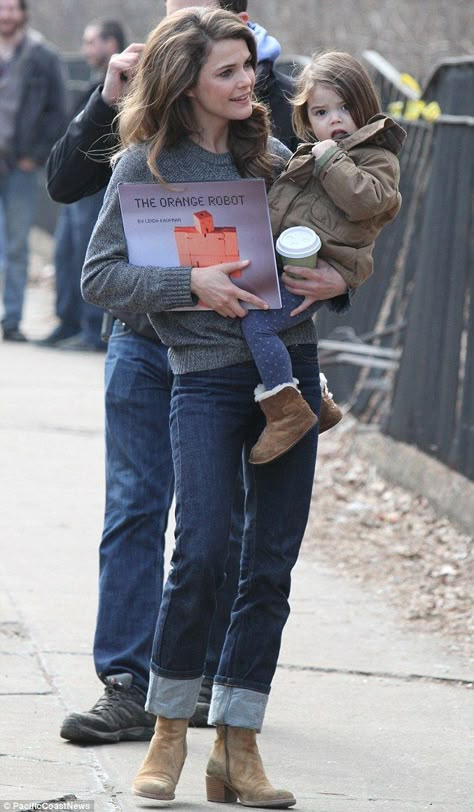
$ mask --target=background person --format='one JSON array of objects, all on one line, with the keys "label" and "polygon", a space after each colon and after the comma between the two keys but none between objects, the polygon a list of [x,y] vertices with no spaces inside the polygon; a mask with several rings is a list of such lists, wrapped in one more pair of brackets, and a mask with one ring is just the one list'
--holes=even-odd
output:
[{"label": "background person", "polygon": [[[227,181],[241,177],[265,177],[269,182],[290,153],[280,142],[268,138],[268,124],[263,106],[251,102],[257,63],[255,41],[248,28],[226,11],[192,10],[173,15],[150,34],[130,95],[126,97],[120,119],[121,146],[127,148],[117,164],[89,247],[83,273],[83,295],[101,306],[146,311],[169,351],[174,378],[171,407],[171,436],[176,482],[176,545],[157,620],[146,709],[159,715],[149,752],[134,782],[135,793],[159,800],[172,800],[185,755],[186,729],[198,697],[217,591],[224,581],[233,494],[244,448],[247,452],[261,430],[261,414],[252,397],[258,374],[242,338],[239,320],[247,314],[240,301],[265,307],[264,301],[234,285],[227,275],[246,266],[246,261],[201,268],[140,267],[129,263],[121,219],[117,185],[123,182]],[[288,608],[290,573],[296,560],[309,512],[318,434],[313,430],[281,461],[255,469],[244,462],[246,509],[239,587],[213,688],[209,721],[218,726],[218,736],[207,770],[209,800],[239,800],[247,805],[286,807],[296,802],[291,793],[273,788],[264,774],[256,744],[256,731],[261,729]],[[286,343],[293,347],[295,370],[306,398],[317,412],[320,398],[316,332],[311,320],[286,332]],[[172,308],[193,305],[198,299],[210,306],[210,311],[167,312]],[[338,294],[347,288],[341,276]]]},{"label": "background person", "polygon": [[[36,343],[41,346],[56,346],[63,349],[78,350],[105,351],[105,345],[101,340],[102,310],[83,301],[80,288],[80,277],[88,243],[103,201],[104,189],[100,189],[94,193],[61,208],[56,230],[54,262],[56,278],[56,313],[60,322],[48,336]],[[104,18],[90,21],[83,32],[82,51],[86,61],[92,72],[91,83],[74,107],[73,118],[80,113],[96,89],[103,84],[110,59],[114,53],[123,51],[125,44],[124,28],[118,20]]]},{"label": "background person", "polygon": [[45,163],[52,146],[64,129],[66,117],[66,97],[63,66],[57,54],[37,31],[27,28],[28,10],[26,0],[0,0],[0,204],[2,208],[4,245],[2,251],[4,268],[2,333],[4,341],[21,342],[27,340],[20,327],[27,281],[29,251],[28,240],[36,209],[39,167]]}]

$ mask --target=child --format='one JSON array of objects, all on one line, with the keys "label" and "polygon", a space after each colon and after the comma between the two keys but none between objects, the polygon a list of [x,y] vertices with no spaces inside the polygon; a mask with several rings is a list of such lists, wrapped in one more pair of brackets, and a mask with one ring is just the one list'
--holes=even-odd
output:
[{"label": "child", "polygon": [[[364,67],[346,52],[328,52],[314,57],[299,77],[293,115],[294,129],[301,139],[314,142],[301,145],[269,192],[269,203],[274,237],[290,226],[306,226],[315,230],[323,243],[319,255],[341,274],[349,291],[361,285],[373,271],[372,251],[375,239],[384,225],[394,219],[400,207],[398,154],[406,137],[405,131],[395,122],[381,113],[375,89]],[[324,303],[337,312],[347,308],[347,295],[323,302],[307,296],[303,301],[281,285],[282,309],[250,311],[242,321],[242,330],[263,382],[255,391],[255,397],[267,419],[267,425],[251,452],[250,463],[261,464],[272,461],[290,449],[316,424],[317,417],[304,400],[293,377],[291,359],[278,333],[312,316]],[[323,375],[323,407],[337,409],[328,392]]]}]

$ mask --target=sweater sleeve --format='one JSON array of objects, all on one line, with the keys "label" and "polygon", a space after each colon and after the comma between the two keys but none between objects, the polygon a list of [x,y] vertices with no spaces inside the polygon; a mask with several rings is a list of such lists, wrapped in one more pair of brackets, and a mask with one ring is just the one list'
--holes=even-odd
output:
[{"label": "sweater sleeve", "polygon": [[190,288],[191,267],[174,268],[155,266],[137,266],[129,262],[126,241],[123,229],[118,190],[118,185],[123,182],[145,183],[154,181],[146,164],[145,149],[137,147],[126,152],[116,165],[105,197],[103,206],[90,240],[82,275],[82,292],[85,300],[106,309],[117,309],[124,308],[132,312],[157,312],[178,307],[191,307],[196,304]]},{"label": "sweater sleeve", "polygon": [[366,155],[360,163],[356,164],[348,154],[341,149],[329,150],[315,162],[314,172],[333,202],[354,222],[368,219],[399,206],[400,199],[398,190],[399,174],[399,166],[398,159],[386,149],[367,149]]}]

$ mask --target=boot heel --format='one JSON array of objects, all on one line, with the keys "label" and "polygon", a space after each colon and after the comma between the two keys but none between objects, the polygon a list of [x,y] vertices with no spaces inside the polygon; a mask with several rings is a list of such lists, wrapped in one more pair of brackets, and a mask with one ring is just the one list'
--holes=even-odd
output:
[{"label": "boot heel", "polygon": [[221,780],[206,775],[206,782],[207,800],[211,802],[226,803],[235,803],[237,800],[237,794],[232,790]]}]

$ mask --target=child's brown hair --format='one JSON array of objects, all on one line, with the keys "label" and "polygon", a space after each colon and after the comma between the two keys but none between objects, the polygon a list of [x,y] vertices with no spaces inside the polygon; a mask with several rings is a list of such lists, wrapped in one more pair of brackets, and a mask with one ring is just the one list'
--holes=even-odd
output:
[{"label": "child's brown hair", "polygon": [[311,62],[305,67],[298,78],[296,93],[293,102],[293,126],[297,136],[303,140],[314,140],[314,134],[311,127],[307,110],[307,102],[312,90],[316,84],[325,84],[331,86],[341,97],[347,105],[357,128],[364,126],[371,117],[381,112],[381,106],[374,86],[366,70],[362,64],[348,53],[332,51],[313,55]]}]

